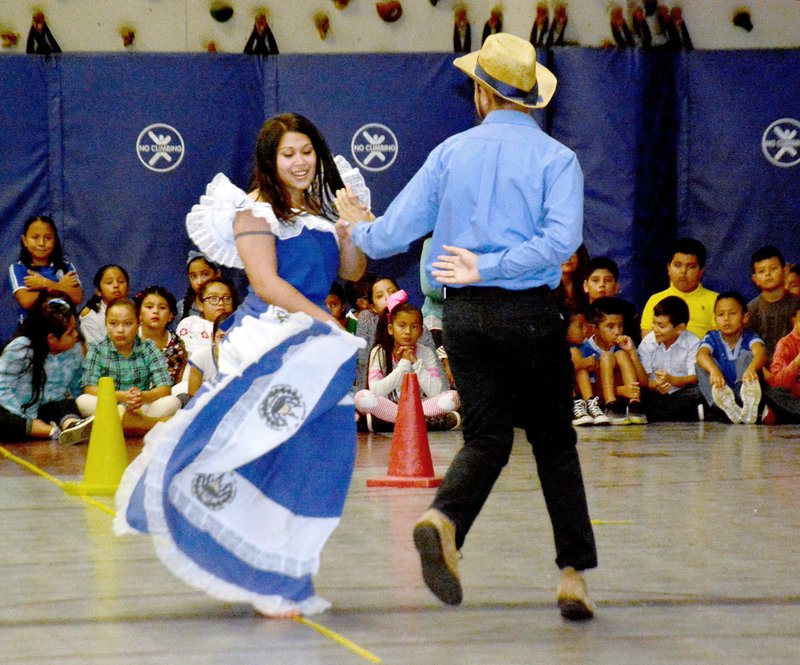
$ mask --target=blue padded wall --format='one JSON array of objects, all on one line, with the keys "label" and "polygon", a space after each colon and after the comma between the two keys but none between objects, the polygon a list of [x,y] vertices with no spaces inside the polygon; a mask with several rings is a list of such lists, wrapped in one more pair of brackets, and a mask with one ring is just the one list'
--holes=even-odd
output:
[{"label": "blue padded wall", "polygon": [[[54,57],[0,56],[0,90],[10,102],[0,112],[0,261],[5,267],[16,259],[22,224],[28,216],[45,211],[54,216],[68,256],[76,263],[89,296],[93,274],[103,263],[118,262],[129,268],[133,290],[159,282],[181,296],[186,286],[184,263],[189,246],[183,219],[215,172],[223,171],[244,188],[251,172],[253,145],[261,123],[276,112],[295,111],[306,115],[321,128],[333,150],[354,163],[352,145],[363,152],[365,135],[397,154],[389,169],[362,170],[373,193],[373,209],[380,213],[440,141],[475,124],[471,82],[452,66],[453,54],[416,54],[250,57],[239,54],[63,55]],[[707,244],[710,254],[705,282],[711,289],[737,288],[750,297],[756,294],[749,278],[749,255],[762,244],[776,243],[792,262],[800,259],[796,200],[800,194],[800,166],[789,166],[800,149],[794,123],[800,127],[800,50],[665,54],[565,47],[538,52],[560,79],[552,105],[534,116],[545,129],[578,153],[586,178],[585,240],[592,255],[607,254],[619,262],[624,295],[640,305],[653,290],[663,288],[668,245],[677,235],[693,235]],[[419,242],[406,255],[370,264],[371,271],[395,276],[417,301]],[[0,300],[9,314],[0,317],[0,339],[13,331],[13,307],[7,279],[0,280]],[[179,155],[156,156],[153,140],[184,146],[180,164],[171,168]],[[789,137],[783,150],[775,144],[778,136]],[[160,171],[148,169],[144,162],[155,159]],[[385,163],[376,156],[369,165],[380,168]],[[767,158],[781,152],[777,165]]]},{"label": "blue padded wall", "polygon": [[[682,118],[682,136],[678,167],[680,185],[679,232],[702,240],[709,251],[706,283],[718,289],[736,288],[749,297],[757,294],[750,280],[750,257],[762,245],[771,244],[781,248],[788,261],[800,262],[800,111],[800,50],[782,51],[694,52],[692,56],[685,83],[687,101]],[[777,136],[770,126],[781,120],[776,129],[793,138],[775,165],[766,157],[762,139],[774,140]],[[775,158],[782,149],[768,147],[765,152]]]}]

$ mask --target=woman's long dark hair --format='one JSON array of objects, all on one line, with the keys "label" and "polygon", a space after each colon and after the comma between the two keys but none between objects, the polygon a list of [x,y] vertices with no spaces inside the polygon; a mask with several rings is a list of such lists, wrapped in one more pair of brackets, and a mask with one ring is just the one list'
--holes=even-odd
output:
[{"label": "woman's long dark hair", "polygon": [[255,168],[250,187],[259,189],[261,199],[271,204],[277,218],[285,223],[297,214],[293,210],[290,193],[277,175],[277,157],[279,143],[284,134],[291,131],[306,135],[310,139],[317,158],[316,173],[311,185],[304,193],[305,203],[309,211],[334,221],[339,217],[332,205],[336,190],[343,188],[344,184],[335,165],[330,149],[318,129],[306,118],[295,113],[277,115],[265,122],[260,131],[256,145]]},{"label": "woman's long dark hair", "polygon": [[[48,224],[52,229],[54,237],[54,246],[49,258],[50,263],[57,269],[67,271],[67,266],[64,259],[62,246],[54,221],[50,216],[44,215],[36,215],[27,219],[24,225],[22,236],[26,234],[32,224],[38,221]],[[24,265],[30,268],[32,264],[32,257],[20,238],[20,246],[19,261]]]},{"label": "woman's long dark hair", "polygon": [[45,368],[45,363],[49,354],[48,335],[52,334],[57,338],[61,338],[67,330],[71,321],[77,316],[68,295],[58,292],[42,292],[35,302],[28,315],[17,331],[16,337],[26,337],[29,341],[29,347],[32,352],[27,365],[23,369],[23,373],[31,373],[32,393],[31,397],[22,407],[26,409],[39,400],[47,380]]},{"label": "woman's long dark hair", "polygon": [[128,289],[130,292],[130,280],[127,272],[122,266],[115,264],[108,264],[101,267],[95,274],[93,281],[94,289],[95,289],[93,294],[86,303],[85,307],[93,311],[98,312],[103,297],[97,293],[105,273],[108,269],[115,268],[119,269],[123,274],[128,284]]}]

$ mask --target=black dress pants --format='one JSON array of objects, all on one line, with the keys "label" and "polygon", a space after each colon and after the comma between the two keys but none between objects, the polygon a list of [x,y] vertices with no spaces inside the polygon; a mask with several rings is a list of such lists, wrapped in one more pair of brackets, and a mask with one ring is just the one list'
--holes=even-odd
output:
[{"label": "black dress pants", "polygon": [[572,419],[572,367],[565,336],[565,325],[550,291],[545,287],[523,291],[513,291],[491,287],[465,287],[447,290],[443,322],[444,342],[462,405],[464,446],[456,455],[431,506],[449,517],[456,526],[456,546],[460,547],[509,457],[513,442],[515,424],[522,423],[532,448],[555,539],[557,566],[570,566],[582,570],[597,566],[596,548],[588,511]]}]

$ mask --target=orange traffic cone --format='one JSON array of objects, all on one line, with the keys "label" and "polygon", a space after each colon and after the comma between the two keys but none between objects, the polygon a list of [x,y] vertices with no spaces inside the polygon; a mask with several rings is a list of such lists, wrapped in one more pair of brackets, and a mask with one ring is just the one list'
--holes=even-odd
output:
[{"label": "orange traffic cone", "polygon": [[111,377],[100,377],[98,384],[97,407],[90,437],[83,480],[79,483],[64,483],[63,488],[68,494],[89,495],[114,495],[124,472],[129,462],[121,421],[117,407],[114,382]]},{"label": "orange traffic cone", "polygon": [[387,476],[367,479],[367,487],[406,487],[427,488],[438,487],[442,481],[442,477],[435,477],[430,451],[425,420],[423,413],[418,380],[415,373],[407,373],[404,377],[398,409],[398,416],[394,429]]}]

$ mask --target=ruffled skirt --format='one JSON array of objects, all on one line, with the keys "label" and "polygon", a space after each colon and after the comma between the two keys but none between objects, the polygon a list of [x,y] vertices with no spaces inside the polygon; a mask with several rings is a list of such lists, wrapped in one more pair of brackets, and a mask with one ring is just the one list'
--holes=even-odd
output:
[{"label": "ruffled skirt", "polygon": [[160,560],[179,578],[220,600],[249,603],[264,613],[298,611],[308,615],[325,610],[330,604],[316,595],[311,577],[318,571],[320,551],[340,519],[355,459],[355,430],[351,389],[355,370],[355,357],[361,342],[353,336],[301,314],[291,314],[273,307],[257,313],[243,305],[219,350],[219,376],[212,384],[204,385],[187,407],[146,435],[144,450],[125,472],[116,496],[115,533],[150,533]]}]

